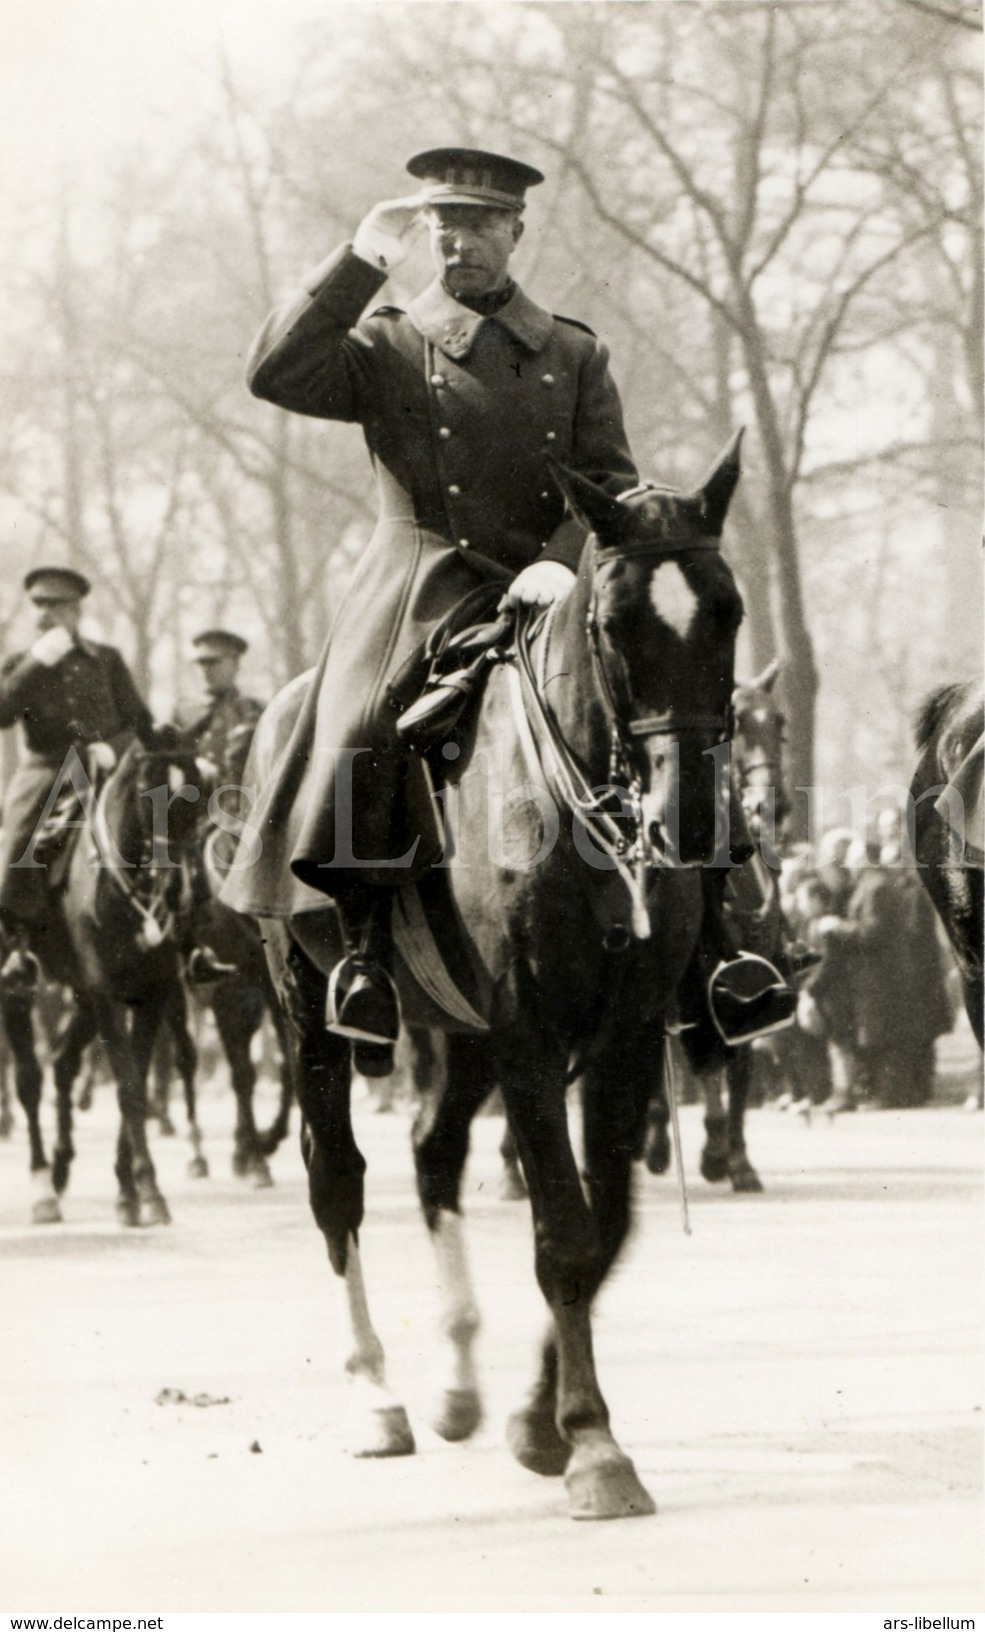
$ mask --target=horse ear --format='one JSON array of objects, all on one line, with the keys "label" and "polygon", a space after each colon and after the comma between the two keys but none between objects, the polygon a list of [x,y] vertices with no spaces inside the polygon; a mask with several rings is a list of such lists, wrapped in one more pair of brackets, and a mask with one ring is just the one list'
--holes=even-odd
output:
[{"label": "horse ear", "polygon": [[771,693],[781,670],[779,659],[774,658],[759,676],[748,682],[748,689],[763,691],[767,693]]},{"label": "horse ear", "polygon": [[721,535],[725,519],[740,473],[740,460],[739,453],[745,427],[741,427],[729,441],[706,480],[694,497],[700,502],[709,535],[716,537]]},{"label": "horse ear", "polygon": [[632,524],[632,513],[605,490],[586,477],[552,459],[547,459],[551,474],[575,517],[596,534],[603,543],[614,543],[624,537]]}]

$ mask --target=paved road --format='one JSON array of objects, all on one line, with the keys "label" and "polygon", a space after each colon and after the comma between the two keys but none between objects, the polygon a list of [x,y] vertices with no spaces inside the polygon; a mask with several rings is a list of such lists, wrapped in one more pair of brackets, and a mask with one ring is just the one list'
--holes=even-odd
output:
[{"label": "paved road", "polygon": [[[229,1174],[231,1101],[214,1088],[202,1105],[214,1177],[189,1180],[183,1141],[156,1139],[155,1150],[175,1221],[168,1230],[122,1233],[112,1218],[112,1109],[106,1091],[78,1126],[79,1155],[62,1227],[31,1228],[23,1133],[0,1147],[0,1231],[5,1339],[0,1349],[0,1437],[7,1455],[0,1499],[0,1604],[18,1613],[150,1614],[177,1609],[483,1608],[870,1609],[892,1615],[982,1610],[982,1119],[952,1107],[801,1123],[768,1108],[751,1117],[751,1143],[769,1192],[740,1198],[696,1178],[701,1113],[684,1108],[683,1135],[695,1234],[682,1237],[674,1182],[640,1175],[636,1237],[597,1310],[599,1365],[617,1433],[659,1505],[657,1518],[586,1527],[565,1517],[563,1488],[516,1467],[503,1446],[504,1418],[523,1392],[543,1314],[531,1272],[528,1210],[496,1199],[498,1121],[479,1121],[467,1184],[471,1252],[485,1321],[481,1350],[488,1419],[471,1445],[447,1447],[425,1428],[436,1278],[411,1192],[407,1115],[359,1113],[359,1134],[372,1166],[364,1255],[377,1323],[418,1436],[418,1456],[384,1463],[350,1461],[334,1441],[344,1391],[335,1363],[334,1303],[321,1241],[309,1220],[294,1139],[275,1159],[276,1189],[247,1190]],[[166,1388],[228,1404],[155,1403]]]}]

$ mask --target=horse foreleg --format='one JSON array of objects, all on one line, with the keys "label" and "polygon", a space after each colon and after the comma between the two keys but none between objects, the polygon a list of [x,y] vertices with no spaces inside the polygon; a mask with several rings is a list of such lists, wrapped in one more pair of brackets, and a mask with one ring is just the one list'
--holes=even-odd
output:
[{"label": "horse foreleg", "polygon": [[264,999],[270,1018],[276,1042],[276,1049],[267,1051],[279,1054],[276,1073],[280,1082],[280,1095],[275,1119],[267,1130],[258,1130],[259,1148],[264,1156],[272,1156],[289,1132],[290,1111],[294,1096],[294,1087],[290,1069],[290,1048],[283,1020],[273,990],[264,988]]},{"label": "horse foreleg", "polygon": [[471,1120],[490,1090],[484,1042],[464,1037],[448,1038],[444,1082],[422,1089],[413,1137],[418,1191],[435,1255],[441,1304],[440,1324],[441,1348],[431,1422],[435,1432],[448,1441],[462,1441],[474,1433],[483,1415],[473,1351],[480,1323],[468,1262],[460,1206],[461,1179],[468,1153]]},{"label": "horse foreleg", "polygon": [[726,1067],[701,1074],[700,1080],[705,1102],[704,1122],[706,1137],[700,1160],[700,1173],[708,1182],[715,1183],[725,1180],[729,1173],[729,1137],[728,1120],[722,1094],[722,1079]]},{"label": "horse foreleg", "polygon": [[744,1126],[747,1104],[753,1069],[753,1050],[748,1044],[733,1050],[725,1069],[728,1086],[728,1172],[734,1192],[762,1193],[763,1185],[747,1154]]},{"label": "horse foreleg", "polygon": [[105,1042],[117,1086],[117,1096],[121,1119],[116,1168],[120,1189],[117,1214],[128,1224],[135,1204],[138,1223],[148,1225],[170,1222],[170,1213],[159,1188],[146,1134],[146,1075],[151,1047],[160,1019],[160,1004],[155,993],[133,1007],[135,1037],[143,1068],[138,1070],[137,1058],[121,1007],[112,999],[102,997],[94,999],[98,1029]]},{"label": "horse foreleg", "polygon": [[212,1001],[213,1011],[221,1042],[228,1061],[237,1109],[234,1136],[233,1171],[236,1176],[248,1178],[256,1188],[268,1188],[274,1183],[269,1166],[261,1149],[254,1116],[253,1099],[257,1076],[251,1053],[251,1044],[262,1017],[262,1004],[257,990],[229,980],[217,986]]},{"label": "horse foreleg", "polygon": [[72,1090],[81,1068],[85,1050],[96,1035],[95,1017],[91,1006],[84,997],[78,997],[68,1024],[60,1034],[53,1056],[53,1072],[56,1091],[57,1119],[57,1137],[53,1155],[52,1178],[55,1190],[60,1196],[67,1187],[71,1164],[74,1157]]},{"label": "horse foreleg", "polygon": [[[598,1383],[592,1347],[591,1303],[611,1258],[585,1197],[570,1141],[565,1100],[565,1060],[538,1060],[534,1037],[529,1034],[503,1070],[502,1089],[524,1167],[533,1209],[536,1275],[553,1317],[557,1358],[557,1430],[572,1449],[565,1474],[571,1515],[576,1518],[615,1518],[653,1512],[653,1504],[610,1430],[609,1414]],[[605,1214],[628,1213],[629,1163],[639,1141],[635,1128],[625,1163],[626,1198],[621,1205],[609,1191],[611,1175],[602,1176],[599,1151],[586,1149],[592,1193],[604,1186]],[[517,1439],[511,1424],[511,1446]]]},{"label": "horse foreleg", "polygon": [[19,994],[15,996],[4,995],[0,1001],[7,1038],[13,1058],[17,1096],[26,1116],[29,1137],[31,1182],[35,1195],[31,1215],[33,1223],[59,1223],[62,1216],[47,1159],[40,1124],[40,1111],[43,1076],[36,1054],[31,1000],[29,996]]},{"label": "horse foreleg", "polygon": [[198,1052],[189,1027],[187,1003],[184,989],[179,979],[175,979],[167,1001],[166,1014],[167,1026],[173,1049],[175,1065],[182,1084],[189,1140],[193,1151],[188,1170],[190,1178],[208,1177],[208,1165],[203,1149],[202,1135],[197,1120],[197,1104],[196,1081],[198,1065]]},{"label": "horse foreleg", "polygon": [[350,1055],[348,1043],[323,1029],[327,981],[296,946],[289,943],[286,927],[279,923],[266,926],[275,978],[285,1006],[291,1047],[291,1067],[303,1120],[302,1149],[308,1170],[310,1206],[326,1244],[329,1260],[341,1292],[339,1328],[348,1398],[343,1435],[346,1450],[359,1458],[409,1454],[415,1447],[406,1412],[387,1387],[384,1351],[372,1323],[358,1244],[364,1209],[365,1161],[355,1141],[350,1114]]}]

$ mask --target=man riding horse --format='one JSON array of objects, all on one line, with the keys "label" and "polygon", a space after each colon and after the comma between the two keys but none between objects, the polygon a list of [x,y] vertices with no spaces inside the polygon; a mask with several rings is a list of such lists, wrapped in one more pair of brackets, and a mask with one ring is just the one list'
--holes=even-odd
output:
[{"label": "man riding horse", "polygon": [[5,988],[29,989],[37,983],[38,966],[29,942],[47,926],[51,908],[49,862],[63,847],[78,816],[73,781],[66,773],[72,748],[78,752],[85,774],[92,779],[116,764],[115,742],[135,733],[146,746],[157,746],[159,734],[118,649],[86,638],[79,632],[83,600],[92,587],[84,575],[72,568],[39,566],[27,574],[23,584],[33,608],[37,637],[27,651],[10,656],[0,672],[0,727],[22,726],[22,758],[6,790],[0,860],[0,933],[3,950],[0,980]]},{"label": "man riding horse", "polygon": [[[544,607],[561,600],[573,585],[586,528],[569,514],[550,470],[555,459],[619,497],[639,484],[605,347],[583,323],[542,310],[510,277],[509,260],[522,234],[525,191],[545,178],[528,164],[482,151],[447,148],[418,154],[406,168],[424,186],[412,196],[375,205],[353,238],[314,270],[293,302],[269,316],[251,352],[247,376],[253,393],[295,413],[361,424],[377,477],[380,515],[310,684],[296,688],[294,729],[249,821],[263,842],[258,859],[231,872],[223,892],[228,904],[259,917],[284,917],[316,909],[332,896],[341,918],[347,954],[331,979],[328,1028],[353,1039],[361,1070],[388,1071],[399,1023],[398,998],[389,972],[391,887],[414,881],[441,857],[441,845],[423,772],[399,741],[386,685],[442,619],[484,584],[503,608]],[[719,911],[722,875],[708,874],[708,972],[725,959],[714,1011],[723,1036],[740,1022],[743,1036],[787,1021],[796,1001],[775,970],[751,1003],[740,979],[731,991],[728,971],[742,972]],[[405,309],[388,303],[360,315],[406,255],[411,228],[424,221],[437,278]]]}]

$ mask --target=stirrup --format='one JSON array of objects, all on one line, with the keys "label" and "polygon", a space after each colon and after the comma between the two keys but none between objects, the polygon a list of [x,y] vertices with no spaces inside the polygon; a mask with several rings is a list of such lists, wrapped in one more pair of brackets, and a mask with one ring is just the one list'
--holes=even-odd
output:
[{"label": "stirrup", "polygon": [[708,1005],[713,1023],[726,1045],[736,1046],[787,1028],[793,1024],[797,1006],[797,994],[787,985],[774,965],[756,953],[740,952],[736,957],[719,963],[708,981]]},{"label": "stirrup", "polygon": [[186,977],[190,985],[205,985],[239,973],[238,964],[220,961],[210,946],[201,946],[193,949],[186,967]]},{"label": "stirrup", "polygon": [[356,1043],[392,1049],[399,1035],[400,1021],[400,1004],[396,987],[389,973],[379,964],[367,958],[364,954],[356,953],[344,957],[334,968],[329,979],[325,1015],[325,1028]]}]

